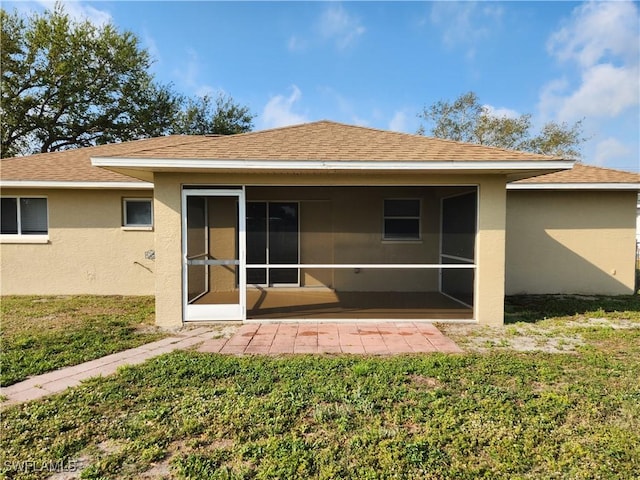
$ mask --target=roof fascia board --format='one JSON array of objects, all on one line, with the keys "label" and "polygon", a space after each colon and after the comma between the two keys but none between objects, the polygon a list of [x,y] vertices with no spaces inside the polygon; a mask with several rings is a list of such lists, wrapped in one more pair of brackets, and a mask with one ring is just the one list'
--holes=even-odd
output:
[{"label": "roof fascia board", "polygon": [[92,166],[100,167],[148,169],[177,169],[181,170],[204,169],[287,170],[436,170],[563,170],[572,168],[574,162],[570,161],[401,161],[314,161],[232,160],[194,159],[175,159],[91,157]]},{"label": "roof fascia board", "polygon": [[0,187],[5,188],[47,188],[70,189],[116,189],[149,190],[153,189],[153,184],[148,182],[102,182],[90,181],[86,182],[78,181],[47,181],[15,180],[1,180]]},{"label": "roof fascia board", "polygon": [[595,183],[510,183],[506,185],[507,190],[633,190],[640,191],[640,183]]}]

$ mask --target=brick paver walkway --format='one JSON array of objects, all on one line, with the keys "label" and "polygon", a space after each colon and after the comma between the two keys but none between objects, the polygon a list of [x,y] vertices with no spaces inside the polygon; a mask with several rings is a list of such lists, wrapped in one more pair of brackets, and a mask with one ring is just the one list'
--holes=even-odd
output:
[{"label": "brick paver walkway", "polygon": [[192,347],[201,343],[212,336],[211,330],[203,327],[181,332],[181,337],[169,337],[131,349],[119,352],[74,366],[64,368],[29,378],[30,379],[0,389],[0,394],[7,398],[2,404],[7,405],[29,401],[62,391],[80,384],[82,380],[98,376],[106,376],[115,373],[118,368],[124,365],[133,365],[141,363],[153,357],[179,349],[184,349]]},{"label": "brick paver walkway", "polygon": [[432,352],[461,353],[461,349],[430,323],[408,322],[362,323],[327,323],[306,322],[302,323],[251,323],[242,325],[231,338],[212,338],[216,333],[205,327],[182,331],[179,336],[174,336],[110,355],[78,365],[64,368],[28,379],[0,390],[0,394],[6,397],[3,406],[37,399],[75,386],[91,377],[112,375],[120,366],[138,364],[161,354],[197,346],[197,351],[204,352],[239,355],[262,354],[276,355],[283,354],[337,354],[341,353],[354,354],[387,355],[406,353],[428,353]]}]

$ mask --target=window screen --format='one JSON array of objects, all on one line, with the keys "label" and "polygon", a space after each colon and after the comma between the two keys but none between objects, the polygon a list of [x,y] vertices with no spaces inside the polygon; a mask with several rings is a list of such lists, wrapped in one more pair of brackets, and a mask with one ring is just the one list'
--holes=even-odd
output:
[{"label": "window screen", "polygon": [[471,193],[443,199],[442,204],[442,233],[441,254],[467,259],[473,261],[475,254],[476,221],[477,209],[477,196],[475,191]]},{"label": "window screen", "polygon": [[5,234],[18,234],[18,223],[17,198],[1,198],[1,228],[0,233]]},{"label": "window screen", "polygon": [[413,240],[420,239],[420,199],[386,199],[384,202],[384,226],[383,239],[388,240]]},{"label": "window screen", "polygon": [[0,233],[5,234],[34,235],[46,235],[48,231],[47,198],[7,197],[1,199],[1,228]]},{"label": "window screen", "polygon": [[152,212],[152,203],[151,199],[124,199],[124,226],[139,227],[149,227],[153,225]]}]

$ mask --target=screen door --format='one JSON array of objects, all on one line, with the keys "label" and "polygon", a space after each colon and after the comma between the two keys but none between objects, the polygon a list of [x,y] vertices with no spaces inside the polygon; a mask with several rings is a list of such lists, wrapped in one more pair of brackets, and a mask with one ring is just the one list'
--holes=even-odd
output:
[{"label": "screen door", "polygon": [[244,320],[246,309],[245,233],[245,203],[243,190],[225,189],[184,189],[182,197],[183,227],[183,297],[185,321],[197,321]]}]

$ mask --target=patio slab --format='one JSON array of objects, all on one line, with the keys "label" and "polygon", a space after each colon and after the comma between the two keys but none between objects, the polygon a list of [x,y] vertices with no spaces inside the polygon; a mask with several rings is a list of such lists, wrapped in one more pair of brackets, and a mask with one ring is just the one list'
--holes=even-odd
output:
[{"label": "patio slab", "polygon": [[[225,345],[220,347],[219,353],[242,354],[268,354],[272,355],[296,353],[393,355],[398,354],[439,352],[456,353],[463,352],[455,343],[445,336],[432,324],[416,322],[326,323],[305,321],[298,323],[257,323],[243,326]],[[207,346],[205,351],[214,351]]]}]

